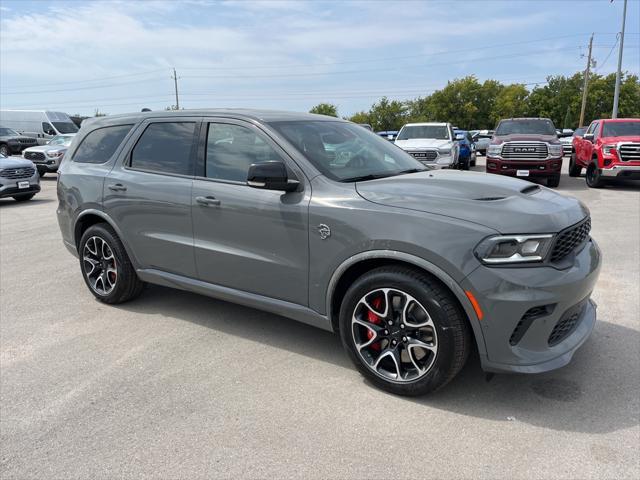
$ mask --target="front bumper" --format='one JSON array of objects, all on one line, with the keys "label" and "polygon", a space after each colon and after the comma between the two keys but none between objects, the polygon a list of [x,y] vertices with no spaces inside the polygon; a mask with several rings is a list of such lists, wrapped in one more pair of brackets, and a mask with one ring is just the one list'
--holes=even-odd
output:
[{"label": "front bumper", "polygon": [[421,161],[424,165],[429,167],[433,169],[444,169],[451,168],[453,164],[453,158],[450,154],[446,156],[438,156],[437,160],[431,161]]},{"label": "front bumper", "polygon": [[567,156],[571,155],[573,152],[573,145],[571,144],[562,144],[563,152],[564,155]]},{"label": "front bumper", "polygon": [[30,159],[39,169],[43,169],[49,172],[54,172],[58,170],[62,158],[57,158],[53,159],[49,158],[43,159]]},{"label": "front bumper", "polygon": [[617,164],[607,168],[601,169],[601,175],[605,177],[612,177],[630,179],[636,180],[640,180],[640,166],[626,165],[621,164]]},{"label": "front bumper", "polygon": [[24,150],[31,147],[37,146],[37,143],[27,144],[21,144],[23,143],[8,141],[7,145],[12,154],[20,154]]},{"label": "front bumper", "polygon": [[600,249],[591,238],[576,255],[572,266],[562,270],[549,266],[509,268],[480,267],[470,274],[462,283],[463,288],[474,293],[485,316],[480,321],[487,353],[481,356],[483,370],[495,372],[537,373],[559,368],[569,363],[574,353],[588,338],[594,326],[596,318],[596,306],[589,298],[595,286],[601,266]]},{"label": "front bumper", "polygon": [[516,172],[525,170],[529,172],[528,177],[542,177],[555,176],[560,174],[562,165],[562,157],[546,159],[547,160],[507,160],[500,158],[487,156],[486,163],[486,172],[491,173],[510,176],[518,176]]}]

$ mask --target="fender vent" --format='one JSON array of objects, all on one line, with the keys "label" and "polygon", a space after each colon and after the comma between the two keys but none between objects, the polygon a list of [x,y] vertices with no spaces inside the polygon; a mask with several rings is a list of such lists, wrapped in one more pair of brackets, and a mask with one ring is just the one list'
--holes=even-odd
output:
[{"label": "fender vent", "polygon": [[482,198],[477,198],[474,200],[481,201],[495,201],[504,199],[507,197],[480,197]]},{"label": "fender vent", "polygon": [[533,322],[534,320],[548,315],[552,313],[555,307],[555,304],[534,307],[526,311],[518,323],[512,333],[509,340],[510,345],[514,346],[518,344]]}]

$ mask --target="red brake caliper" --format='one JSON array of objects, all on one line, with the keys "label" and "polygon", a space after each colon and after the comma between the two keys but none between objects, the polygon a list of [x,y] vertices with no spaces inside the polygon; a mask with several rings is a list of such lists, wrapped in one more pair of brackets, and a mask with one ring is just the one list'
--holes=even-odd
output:
[{"label": "red brake caliper", "polygon": [[[370,309],[367,313],[367,320],[372,323],[376,324],[380,324],[381,320],[379,316],[372,311]],[[372,301],[372,306],[379,311],[382,304],[382,298],[378,297]],[[379,341],[374,343],[369,346],[375,350],[380,350],[380,345]],[[367,337],[369,340],[374,337],[374,333],[370,330],[367,330]]]}]

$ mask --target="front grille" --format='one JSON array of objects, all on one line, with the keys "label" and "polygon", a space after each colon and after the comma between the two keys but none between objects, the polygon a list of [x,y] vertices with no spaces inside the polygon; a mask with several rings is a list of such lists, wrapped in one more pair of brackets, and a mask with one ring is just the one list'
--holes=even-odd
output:
[{"label": "front grille", "polygon": [[407,153],[409,153],[415,158],[421,161],[433,161],[437,158],[438,154],[437,151],[433,150],[425,150],[423,151],[411,151]]},{"label": "front grille", "polygon": [[28,138],[19,138],[18,140],[20,144],[34,144],[36,143],[36,139]]},{"label": "front grille", "polygon": [[33,160],[44,160],[46,155],[42,152],[25,152],[24,156],[25,156],[26,159]]},{"label": "front grille", "polygon": [[10,179],[18,179],[29,178],[34,175],[35,169],[31,167],[26,167],[22,168],[7,168],[0,171],[0,177]]},{"label": "front grille", "polygon": [[501,155],[503,159],[524,160],[535,160],[546,159],[548,156],[548,151],[547,144],[542,142],[519,142],[515,141],[513,142],[507,142],[503,145]]},{"label": "front grille", "polygon": [[640,161],[640,143],[627,143],[619,145],[619,149],[620,157],[622,161]]},{"label": "front grille", "polygon": [[556,262],[562,259],[580,245],[588,238],[591,226],[590,216],[588,217],[580,223],[566,229],[559,234],[553,248],[550,258],[551,262]]},{"label": "front grille", "polygon": [[548,338],[548,345],[553,346],[559,343],[569,336],[578,326],[582,317],[589,298],[589,296],[577,304],[567,310],[561,317],[554,327]]}]

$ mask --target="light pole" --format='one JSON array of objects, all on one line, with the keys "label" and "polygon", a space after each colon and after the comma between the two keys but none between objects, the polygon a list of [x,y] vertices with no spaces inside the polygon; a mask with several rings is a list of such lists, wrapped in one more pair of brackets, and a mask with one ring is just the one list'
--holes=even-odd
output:
[{"label": "light pole", "polygon": [[623,12],[622,27],[619,49],[618,64],[617,68],[616,77],[613,108],[612,114],[612,118],[617,118],[618,112],[619,99],[621,78],[622,58],[623,54],[623,48],[625,31],[625,27],[627,4],[627,0],[624,0]]}]

